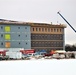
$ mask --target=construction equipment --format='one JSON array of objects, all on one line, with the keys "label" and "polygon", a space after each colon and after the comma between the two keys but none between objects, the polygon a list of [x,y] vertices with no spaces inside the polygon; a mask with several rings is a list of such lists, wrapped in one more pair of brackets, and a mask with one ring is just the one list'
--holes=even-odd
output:
[{"label": "construction equipment", "polygon": [[71,24],[59,13],[61,12],[57,12],[66,22],[73,30],[76,34],[76,30],[71,26],[73,25],[69,25]]}]

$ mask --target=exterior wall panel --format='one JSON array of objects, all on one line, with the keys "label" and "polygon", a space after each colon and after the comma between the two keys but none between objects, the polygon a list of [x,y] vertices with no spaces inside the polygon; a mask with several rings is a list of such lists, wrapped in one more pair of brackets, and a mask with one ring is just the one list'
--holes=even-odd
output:
[{"label": "exterior wall panel", "polygon": [[18,48],[31,49],[31,39],[30,35],[31,37],[30,33],[31,35],[30,30],[30,26],[25,25],[27,26],[19,25],[0,25],[0,29],[1,27],[0,32],[0,48],[6,48],[7,46],[6,47],[6,42],[10,42],[10,48]]},{"label": "exterior wall panel", "polygon": [[31,47],[37,51],[42,50],[46,50],[48,52],[52,50],[63,50],[64,49],[63,45],[64,47],[64,28],[59,26],[58,27],[52,26],[54,25],[50,26],[43,26],[41,25],[40,27],[35,25],[36,26],[32,26],[31,29]]}]

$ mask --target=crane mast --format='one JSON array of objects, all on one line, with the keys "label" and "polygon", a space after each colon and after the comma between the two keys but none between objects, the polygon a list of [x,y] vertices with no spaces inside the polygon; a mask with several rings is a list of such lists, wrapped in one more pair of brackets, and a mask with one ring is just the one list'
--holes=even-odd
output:
[{"label": "crane mast", "polygon": [[66,22],[73,30],[76,34],[76,31],[71,25],[60,13],[61,12],[57,12]]}]

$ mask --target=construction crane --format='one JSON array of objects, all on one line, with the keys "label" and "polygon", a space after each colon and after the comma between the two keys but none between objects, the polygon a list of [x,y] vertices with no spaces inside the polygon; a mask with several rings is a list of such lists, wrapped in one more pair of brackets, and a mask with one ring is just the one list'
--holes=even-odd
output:
[{"label": "construction crane", "polygon": [[73,30],[76,34],[76,30],[71,26],[73,25],[69,25],[71,24],[59,13],[61,12],[57,12],[66,22]]}]

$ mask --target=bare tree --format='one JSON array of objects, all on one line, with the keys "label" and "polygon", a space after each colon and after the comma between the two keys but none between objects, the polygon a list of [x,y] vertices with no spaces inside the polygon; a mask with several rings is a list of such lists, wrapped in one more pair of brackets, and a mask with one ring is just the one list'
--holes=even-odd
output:
[{"label": "bare tree", "polygon": [[76,51],[76,44],[72,45],[66,44],[65,49],[67,51]]}]

